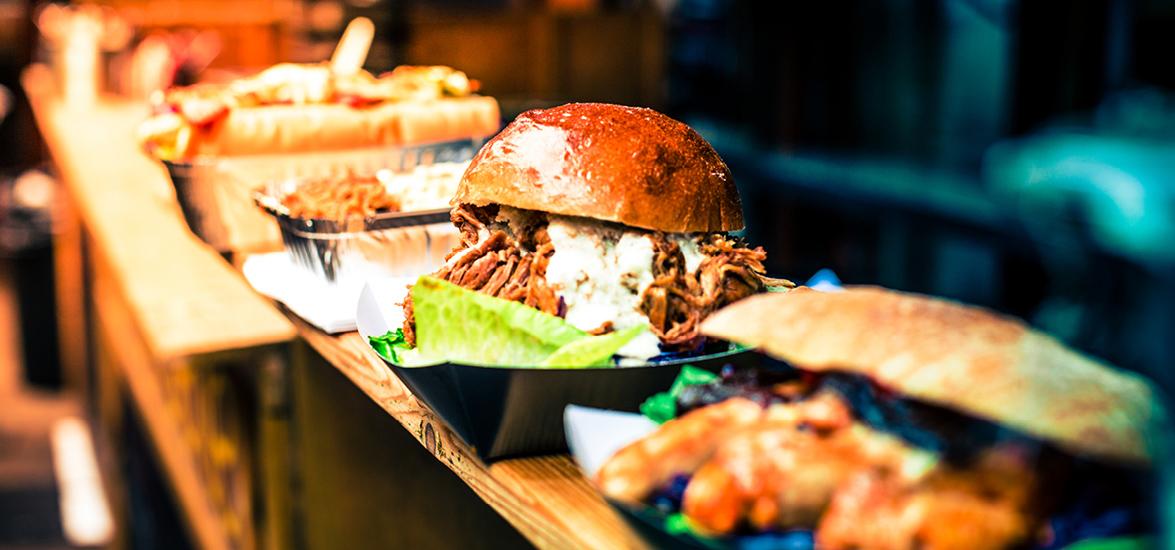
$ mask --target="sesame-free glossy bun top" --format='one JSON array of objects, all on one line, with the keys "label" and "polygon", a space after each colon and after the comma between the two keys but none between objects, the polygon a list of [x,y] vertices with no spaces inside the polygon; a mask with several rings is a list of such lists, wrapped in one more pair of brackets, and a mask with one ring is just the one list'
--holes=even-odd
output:
[{"label": "sesame-free glossy bun top", "polygon": [[726,164],[700,135],[684,124],[650,109],[598,103],[575,103],[549,109],[526,111],[486,144],[473,159],[458,188],[453,204],[497,204],[564,215],[588,217],[664,232],[724,232],[742,229],[744,224],[738,193]]}]

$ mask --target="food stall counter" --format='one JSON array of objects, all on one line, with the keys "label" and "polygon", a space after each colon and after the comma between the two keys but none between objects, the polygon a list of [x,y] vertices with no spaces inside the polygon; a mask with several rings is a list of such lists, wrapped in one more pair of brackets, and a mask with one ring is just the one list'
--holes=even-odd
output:
[{"label": "food stall counter", "polygon": [[[509,459],[487,465],[386,367],[356,332],[328,335],[254,292],[232,265],[188,231],[163,168],[137,150],[134,129],[148,115],[145,105],[102,98],[87,107],[67,106],[54,97],[50,71],[33,66],[24,79],[40,127],[92,252],[94,299],[98,317],[127,323],[130,334],[120,335],[121,325],[104,328],[104,335],[134,339],[120,362],[130,393],[144,419],[196,541],[203,547],[225,547],[234,545],[208,504],[206,489],[194,472],[195,457],[183,454],[181,429],[168,417],[158,378],[169,363],[196,356],[278,345],[301,338],[414,437],[432,455],[534,545],[545,548],[640,548],[646,545],[603,500],[567,455]],[[324,504],[302,503],[303,510]]]}]

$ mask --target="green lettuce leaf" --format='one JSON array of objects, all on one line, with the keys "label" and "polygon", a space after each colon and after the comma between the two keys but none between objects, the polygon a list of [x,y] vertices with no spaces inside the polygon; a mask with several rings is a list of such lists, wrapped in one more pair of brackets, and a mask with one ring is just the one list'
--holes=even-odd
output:
[{"label": "green lettuce leaf", "polygon": [[576,368],[596,366],[609,366],[613,355],[634,338],[648,330],[646,326],[635,326],[630,328],[598,336],[586,336],[568,343],[561,347],[543,361],[540,366],[554,368]]},{"label": "green lettuce leaf", "polygon": [[416,344],[421,357],[484,365],[538,365],[562,346],[583,337],[585,333],[561,319],[520,303],[492,297],[431,277],[421,277],[411,289],[416,325]]},{"label": "green lettuce leaf", "polygon": [[688,521],[682,513],[678,512],[670,515],[665,519],[664,526],[665,531],[673,535],[689,537],[690,538],[704,547],[717,549],[725,547],[719,540],[700,534],[691,527]]},{"label": "green lettuce leaf", "polygon": [[[593,338],[560,318],[519,303],[489,296],[431,277],[421,277],[411,289],[416,325],[416,351],[423,361],[448,361],[491,366],[547,366],[569,368],[605,365],[617,350],[646,328],[621,331]],[[404,355],[397,349],[397,356]]]},{"label": "green lettuce leaf", "polygon": [[665,525],[665,530],[669,533],[674,535],[685,534],[693,534],[694,532],[690,527],[685,517],[682,513],[678,512],[670,515],[666,518]]},{"label": "green lettuce leaf", "polygon": [[718,379],[718,375],[706,370],[686,365],[682,369],[668,391],[658,393],[646,399],[640,406],[640,410],[643,415],[661,425],[677,416],[676,401],[678,396],[684,388],[688,386],[706,384]]},{"label": "green lettuce leaf", "polygon": [[1116,537],[1115,538],[1089,539],[1080,541],[1071,545],[1067,546],[1065,550],[1148,550],[1154,548],[1158,548],[1157,541],[1149,537]]},{"label": "green lettuce leaf", "polygon": [[394,331],[390,331],[382,336],[373,336],[369,338],[369,343],[376,352],[390,362],[403,366],[418,366],[430,363],[419,355],[417,349],[410,347],[407,343],[401,328]]},{"label": "green lettuce leaf", "polygon": [[375,336],[369,337],[369,343],[374,350],[383,358],[394,363],[401,363],[397,351],[408,347],[402,329],[397,329],[394,331],[390,331],[382,336]]}]

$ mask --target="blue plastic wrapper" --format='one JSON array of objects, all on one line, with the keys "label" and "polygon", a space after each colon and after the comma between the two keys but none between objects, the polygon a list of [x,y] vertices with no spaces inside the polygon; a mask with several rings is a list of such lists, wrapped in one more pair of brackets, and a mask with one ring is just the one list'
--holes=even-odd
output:
[{"label": "blue plastic wrapper", "polygon": [[836,274],[831,269],[823,268],[816,272],[804,285],[819,291],[837,291],[843,288],[840,280]]},{"label": "blue plastic wrapper", "polygon": [[811,531],[803,530],[796,530],[782,533],[770,533],[754,536],[740,537],[735,545],[741,550],[809,550],[814,548],[814,536]]}]

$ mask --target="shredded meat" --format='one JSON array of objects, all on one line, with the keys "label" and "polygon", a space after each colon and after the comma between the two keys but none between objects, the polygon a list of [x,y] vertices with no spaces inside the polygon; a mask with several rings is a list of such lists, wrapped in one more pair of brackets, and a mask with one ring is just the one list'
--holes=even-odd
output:
[{"label": "shredded meat", "polygon": [[[562,303],[552,289],[547,286],[545,276],[548,262],[554,250],[543,224],[529,223],[519,227],[510,227],[494,222],[498,210],[496,206],[479,207],[461,206],[452,210],[451,219],[461,233],[461,244],[447,255],[445,264],[433,276],[469,289],[508,300],[520,302],[553,315],[563,315]],[[405,319],[403,329],[406,341],[415,346],[414,319],[413,308],[410,295],[404,302]],[[479,234],[487,231],[490,235],[479,243]]]},{"label": "shredded meat", "polygon": [[327,219],[342,222],[354,217],[362,218],[369,217],[381,212],[395,212],[401,209],[400,200],[389,192],[382,182],[375,177],[349,174],[340,177],[326,178],[307,182],[282,198],[281,202],[288,210],[292,218],[306,218]]},{"label": "shredded meat", "polygon": [[[791,284],[786,281],[766,278],[762,262],[766,256],[762,248],[748,248],[740,241],[721,234],[699,236],[698,249],[705,256],[697,270],[688,273],[685,258],[677,243],[663,233],[653,231],[650,235],[654,244],[653,283],[642,293],[639,310],[649,318],[651,328],[668,351],[696,350],[704,340],[699,331],[700,322],[712,312],[730,303],[763,290],[766,284]],[[550,314],[564,316],[565,304],[546,283],[546,268],[554,249],[547,232],[544,216],[525,216],[515,225],[498,221],[499,208],[494,205],[479,207],[463,205],[452,210],[451,219],[460,231],[461,243],[446,258],[446,263],[434,276],[466,288],[504,299],[521,302]],[[404,302],[405,318],[403,330],[408,343],[415,344],[413,308],[410,298]],[[606,333],[613,329],[609,322],[591,332]]]},{"label": "shredded meat", "polygon": [[651,327],[668,350],[695,350],[704,338],[699,331],[700,322],[714,311],[728,304],[763,290],[765,285],[763,261],[767,256],[761,247],[749,248],[739,241],[721,234],[712,234],[700,237],[699,250],[706,256],[696,271],[687,273],[685,259],[678,245],[661,233],[655,233],[653,237],[655,254],[653,267],[654,281],[642,296],[640,310],[648,316]]}]

